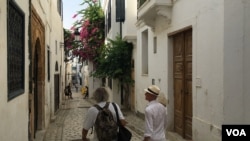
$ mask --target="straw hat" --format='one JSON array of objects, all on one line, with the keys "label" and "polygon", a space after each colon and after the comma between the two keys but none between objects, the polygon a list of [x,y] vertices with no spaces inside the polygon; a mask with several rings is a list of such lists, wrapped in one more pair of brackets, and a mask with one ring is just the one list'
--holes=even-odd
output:
[{"label": "straw hat", "polygon": [[168,101],[164,95],[163,93],[160,93],[158,97],[157,98],[158,102],[162,104],[166,107],[168,105]]},{"label": "straw hat", "polygon": [[155,85],[152,85],[150,86],[146,89],[143,90],[148,93],[153,95],[158,96],[160,92],[160,88],[159,87]]}]

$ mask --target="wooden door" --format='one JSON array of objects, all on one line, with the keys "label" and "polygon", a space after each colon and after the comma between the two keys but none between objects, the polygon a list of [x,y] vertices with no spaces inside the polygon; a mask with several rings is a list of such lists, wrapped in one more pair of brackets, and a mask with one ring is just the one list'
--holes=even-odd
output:
[{"label": "wooden door", "polygon": [[173,52],[174,70],[174,130],[183,137],[187,139],[192,139],[192,31],[191,29],[177,34],[173,36],[173,44],[174,50],[173,48],[174,54]]}]

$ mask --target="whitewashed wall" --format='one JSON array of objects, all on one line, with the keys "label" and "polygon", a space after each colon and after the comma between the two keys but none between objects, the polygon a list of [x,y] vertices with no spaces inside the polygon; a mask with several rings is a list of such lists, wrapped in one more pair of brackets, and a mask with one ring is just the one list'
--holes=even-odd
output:
[{"label": "whitewashed wall", "polygon": [[[22,140],[24,141],[28,140],[28,124],[29,120],[28,101],[28,80],[29,72],[28,45],[29,13],[29,1],[15,1],[20,8],[25,14],[25,70],[25,90],[23,94],[9,101],[7,99],[7,75],[3,75],[7,73],[7,64],[6,60],[7,56],[7,37],[6,39],[7,31],[7,16],[7,4],[6,0],[0,2],[0,28],[2,32],[0,40],[0,57],[1,59],[0,64],[2,67],[1,71],[0,80],[5,80],[0,82],[0,87],[2,92],[0,95],[0,120],[1,118],[0,127],[0,140],[7,141],[7,140],[12,141]],[[61,51],[59,47],[59,42],[63,41],[62,23],[60,17],[57,13],[57,7],[54,3],[51,5],[50,1],[32,1],[33,4],[39,15],[43,15],[41,17],[44,23],[46,30],[46,45],[49,45],[51,49],[51,68],[51,79],[50,83],[46,83],[45,110],[46,127],[50,121],[51,113],[54,113],[53,109],[51,105],[54,105],[53,97],[49,96],[54,94],[53,83],[54,85],[53,75],[59,72],[55,72],[55,60],[58,60],[59,69],[62,62]],[[55,46],[56,48],[55,40],[59,41],[58,42],[57,47],[57,55],[55,55]],[[46,71],[47,69],[47,60],[46,62]],[[46,81],[47,79],[47,72],[46,74]],[[46,18],[44,14],[44,13],[46,13]],[[8,130],[5,128],[8,127]],[[23,128],[16,128],[21,127]]]},{"label": "whitewashed wall", "polygon": [[[64,76],[65,72],[64,61],[64,56],[63,58],[64,53],[64,49],[62,43],[64,43],[64,38],[62,17],[59,14],[57,7],[57,2],[59,1],[51,0],[49,6],[50,14],[47,18],[48,22],[47,26],[49,35],[48,43],[49,43],[51,54],[50,56],[51,60],[50,62],[51,66],[50,65],[51,71],[51,78],[50,85],[51,89],[50,96],[50,111],[46,112],[48,113],[48,117],[53,117],[55,112],[54,105],[54,88],[55,90],[54,83],[54,75],[56,74],[60,74],[60,66],[61,68],[61,75],[59,75],[60,79],[59,86],[60,100],[60,104],[62,104],[63,99],[64,95],[63,91],[65,86],[65,80],[63,76]],[[58,63],[58,71],[55,70],[56,62]]]},{"label": "whitewashed wall", "polygon": [[[25,77],[24,81],[25,85],[24,93],[13,99],[8,102],[7,83],[7,59],[6,61],[7,55],[7,18],[7,4],[6,0],[0,0],[0,28],[1,32],[0,39],[0,64],[1,68],[0,73],[0,87],[1,91],[0,98],[0,140],[5,141],[17,141],[21,140],[26,141],[28,140],[28,119],[29,121],[28,114],[28,77]],[[29,12],[28,1],[15,1],[25,14],[25,50],[25,64],[24,68],[25,76],[29,76],[28,71],[28,37],[28,26]],[[23,128],[16,128],[21,127]]]},{"label": "whitewashed wall", "polygon": [[250,66],[248,61],[250,58],[250,37],[250,2],[243,0],[239,1],[229,0],[225,2],[225,9],[224,7],[225,15],[225,22],[224,20],[225,25],[224,30],[225,28],[224,39],[224,49],[225,55],[223,56],[224,64],[224,77],[223,81],[224,85],[224,106],[223,104],[224,110],[223,112],[224,116],[224,123],[229,124],[227,123],[244,124],[249,124],[250,120],[250,113],[248,109],[250,105],[249,101],[250,97],[250,90],[249,86],[250,82]]},{"label": "whitewashed wall", "polygon": [[[250,37],[250,21],[249,16],[250,6],[250,2],[243,0],[239,1],[231,0],[212,0],[208,1],[202,0],[187,1],[183,0],[175,0],[172,11],[172,19],[170,27],[164,31],[152,33],[149,29],[149,74],[146,76],[141,75],[141,46],[140,35],[147,27],[138,23],[137,45],[138,45],[136,65],[136,92],[138,95],[137,107],[139,112],[144,112],[144,108],[147,102],[143,101],[138,101],[144,97],[139,94],[144,94],[143,89],[151,83],[152,78],[156,78],[156,84],[160,86],[163,93],[165,93],[170,101],[168,108],[170,119],[169,123],[173,124],[173,96],[172,60],[171,61],[172,52],[171,39],[167,37],[169,33],[173,33],[186,27],[192,26],[193,32],[193,121],[193,140],[200,141],[216,141],[221,140],[221,125],[225,123],[242,123],[244,124],[249,123],[250,112],[246,109],[249,107],[249,86],[250,78],[249,74],[250,66],[247,60],[249,60],[250,47],[249,35]],[[156,55],[151,54],[152,38],[155,34],[159,40],[157,43],[159,51]],[[201,80],[201,87],[196,86],[197,80]],[[162,81],[157,81],[160,77]]]},{"label": "whitewashed wall", "polygon": [[[98,88],[102,86],[102,81],[99,79],[93,77],[89,77],[88,79],[89,89],[88,88],[89,92],[89,97],[92,97],[93,96],[93,92]],[[91,62],[88,63],[88,68],[89,72],[87,73],[91,74],[93,70],[93,63]]]},{"label": "whitewashed wall", "polygon": [[[136,36],[136,29],[137,31],[135,24],[137,20],[137,2],[134,0],[125,0],[125,20],[122,24],[122,32],[123,38],[124,38],[128,37],[127,38]],[[114,11],[115,13],[115,8]],[[119,24],[118,22],[117,24]]]},{"label": "whitewashed wall", "polygon": [[[156,35],[158,40],[158,52],[156,56],[149,52],[149,74],[147,77],[141,76],[139,68],[137,74],[139,78],[138,87],[138,93],[144,93],[143,88],[147,87],[151,82],[152,78],[156,79],[156,85],[158,85],[169,100],[168,110],[169,120],[169,126],[173,126],[173,114],[174,106],[173,92],[172,55],[172,49],[171,40],[168,36],[168,33],[175,32],[191,25],[193,29],[193,131],[194,135],[193,139],[196,140],[202,137],[202,140],[218,140],[220,133],[219,129],[222,119],[223,87],[222,79],[223,81],[223,27],[223,2],[215,0],[207,1],[193,1],[191,2],[180,0],[174,3],[172,11],[172,19],[170,27],[164,31],[160,32],[149,33],[149,50],[152,51],[152,43],[153,35]],[[138,107],[138,111],[144,112],[144,108],[147,102],[142,102]],[[196,88],[195,82],[197,78],[201,79],[202,85]],[[214,134],[206,138],[205,134],[209,133]],[[213,24],[215,20],[217,24]],[[195,133],[199,132],[199,134]]]}]

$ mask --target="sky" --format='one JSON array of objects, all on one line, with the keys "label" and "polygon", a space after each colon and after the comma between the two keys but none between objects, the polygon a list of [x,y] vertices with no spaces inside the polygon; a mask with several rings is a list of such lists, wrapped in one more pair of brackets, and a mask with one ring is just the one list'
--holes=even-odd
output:
[{"label": "sky", "polygon": [[63,0],[63,27],[66,29],[70,29],[73,25],[73,24],[76,20],[80,18],[80,16],[75,18],[72,17],[77,13],[77,11],[83,10],[81,9],[84,9],[84,6],[83,5],[79,5],[84,1],[82,0]]}]

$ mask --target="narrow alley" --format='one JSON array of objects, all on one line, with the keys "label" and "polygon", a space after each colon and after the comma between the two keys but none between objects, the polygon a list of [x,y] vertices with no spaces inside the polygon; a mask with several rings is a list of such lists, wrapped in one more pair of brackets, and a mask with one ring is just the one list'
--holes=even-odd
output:
[{"label": "narrow alley", "polygon": [[[65,100],[65,104],[57,111],[56,116],[54,121],[50,123],[49,127],[47,128],[45,133],[42,133],[45,135],[40,135],[40,137],[37,137],[36,141],[80,141],[81,137],[82,123],[88,108],[95,103],[94,102],[94,101],[90,99],[83,99],[83,97],[80,92],[76,92],[75,89],[72,89],[73,95],[73,99],[67,99]],[[128,122],[128,123],[127,127],[131,130],[133,135],[132,137],[132,141],[141,141],[143,138],[143,129],[144,121],[136,116],[131,112],[129,112],[123,111],[125,117]],[[89,135],[87,136],[91,139],[92,135],[89,130]]]}]

